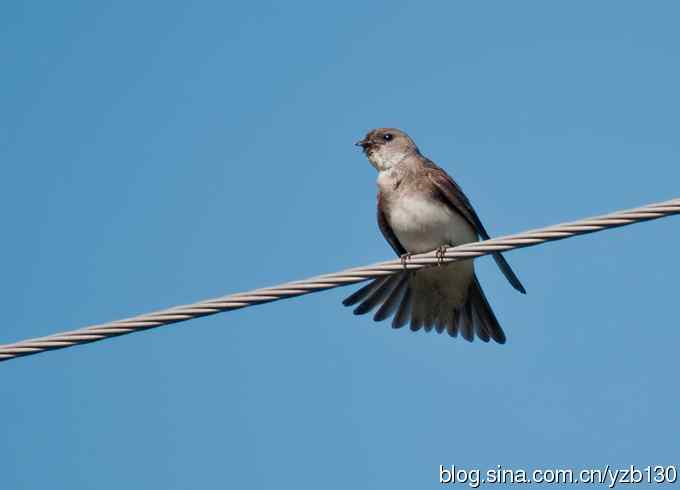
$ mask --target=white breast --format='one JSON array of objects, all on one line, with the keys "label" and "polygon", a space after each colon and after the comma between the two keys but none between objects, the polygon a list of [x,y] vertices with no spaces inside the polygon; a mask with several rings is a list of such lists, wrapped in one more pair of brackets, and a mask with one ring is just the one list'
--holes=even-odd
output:
[{"label": "white breast", "polygon": [[443,245],[449,245],[453,246],[476,241],[477,236],[473,227],[458,213],[453,211],[443,203],[425,195],[415,194],[413,195],[401,195],[392,201],[389,210],[388,221],[399,241],[409,253],[421,253],[433,250]]}]

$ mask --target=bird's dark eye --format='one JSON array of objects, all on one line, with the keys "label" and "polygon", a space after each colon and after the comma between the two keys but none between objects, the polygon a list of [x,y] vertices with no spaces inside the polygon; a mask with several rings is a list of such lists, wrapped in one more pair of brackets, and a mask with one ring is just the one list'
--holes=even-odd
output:
[{"label": "bird's dark eye", "polygon": [[393,135],[390,133],[386,133],[383,137],[383,138],[385,141],[389,141],[393,139]]}]

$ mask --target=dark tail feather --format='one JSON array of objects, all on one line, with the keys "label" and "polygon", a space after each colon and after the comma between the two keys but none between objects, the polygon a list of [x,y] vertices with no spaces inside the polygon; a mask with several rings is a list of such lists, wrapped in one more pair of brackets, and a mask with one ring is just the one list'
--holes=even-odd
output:
[{"label": "dark tail feather", "polygon": [[383,283],[369,296],[358,305],[353,312],[356,315],[361,315],[370,311],[388,298],[390,294],[398,284],[401,278],[400,275],[392,275]]},{"label": "dark tail feather", "polygon": [[480,339],[485,343],[489,342],[490,338],[490,332],[487,326],[484,321],[480,317],[476,307],[472,307],[472,315],[475,332]]},{"label": "dark tail feather", "polygon": [[374,321],[381,321],[392,315],[400,304],[403,297],[408,286],[408,273],[400,273],[397,284],[388,297],[378,310],[374,317]]},{"label": "dark tail feather", "polygon": [[[500,344],[506,343],[506,337],[475,275],[473,282],[470,287],[468,301],[471,306],[474,313],[477,334],[483,341],[486,336],[488,342],[489,337]],[[479,332],[485,332],[484,338]]]},{"label": "dark tail feather", "polygon": [[523,294],[526,294],[526,291],[519,279],[514,272],[506,260],[501,253],[494,253],[493,257],[496,262],[498,266],[512,286],[517,290]]},{"label": "dark tail feather", "polygon": [[410,286],[407,281],[406,289],[400,305],[398,310],[393,320],[392,325],[393,328],[400,328],[404,326],[408,322],[411,315],[412,303],[411,296],[412,298],[412,290]]},{"label": "dark tail feather", "polygon": [[450,336],[454,338],[458,336],[458,327],[460,315],[459,310],[455,309],[449,319],[447,325],[447,332]]},{"label": "dark tail feather", "polygon": [[425,332],[429,332],[433,329],[435,321],[435,315],[436,311],[431,303],[425,303],[424,306],[425,313],[424,318],[424,328]]},{"label": "dark tail feather", "polygon": [[385,276],[373,280],[366,285],[356,291],[352,294],[346,298],[342,302],[344,306],[351,306],[363,300],[370,295],[383,284],[388,280],[390,276]]},{"label": "dark tail feather", "polygon": [[435,322],[435,329],[438,334],[440,334],[446,329],[448,321],[447,317],[443,315],[439,315]]},{"label": "dark tail feather", "polygon": [[424,304],[422,300],[418,301],[412,301],[412,306],[410,328],[411,331],[418,331],[423,327],[424,323],[424,318],[425,314],[424,309]]},{"label": "dark tail feather", "polygon": [[471,342],[474,340],[473,323],[471,306],[471,302],[469,297],[467,301],[463,306],[460,313],[460,320],[458,324],[461,335],[464,339]]}]

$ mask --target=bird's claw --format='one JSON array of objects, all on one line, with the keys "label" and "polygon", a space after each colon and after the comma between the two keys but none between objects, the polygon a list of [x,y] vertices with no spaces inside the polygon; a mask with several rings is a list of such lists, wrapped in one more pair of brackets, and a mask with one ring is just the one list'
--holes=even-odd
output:
[{"label": "bird's claw", "polygon": [[407,263],[410,259],[412,254],[410,253],[405,253],[400,256],[401,265],[402,264],[404,268],[405,270],[407,267]]},{"label": "bird's claw", "polygon": [[444,259],[446,255],[447,248],[445,245],[441,245],[443,246],[438,247],[435,255],[437,259],[437,265],[440,266],[444,263]]}]

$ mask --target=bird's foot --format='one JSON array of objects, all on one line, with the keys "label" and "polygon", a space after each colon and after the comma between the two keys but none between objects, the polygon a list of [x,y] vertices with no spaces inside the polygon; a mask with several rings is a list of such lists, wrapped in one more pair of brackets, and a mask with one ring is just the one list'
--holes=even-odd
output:
[{"label": "bird's foot", "polygon": [[412,253],[405,253],[400,256],[400,260],[402,265],[403,265],[404,269],[407,269],[407,263],[410,259],[412,255]]},{"label": "bird's foot", "polygon": [[440,266],[444,263],[444,259],[446,255],[447,247],[448,246],[443,245],[439,247],[438,247],[436,251],[437,265]]}]

